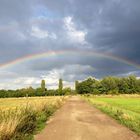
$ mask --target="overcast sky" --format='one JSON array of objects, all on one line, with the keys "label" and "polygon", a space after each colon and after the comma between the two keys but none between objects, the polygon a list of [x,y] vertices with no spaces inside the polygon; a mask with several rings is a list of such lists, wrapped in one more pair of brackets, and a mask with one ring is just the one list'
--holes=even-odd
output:
[{"label": "overcast sky", "polygon": [[[117,76],[126,76],[130,74],[134,74],[138,77],[140,77],[140,6],[140,0],[0,0],[0,64],[4,64],[15,60],[16,59],[32,54],[36,54],[54,50],[54,55],[41,57],[37,59],[29,60],[7,67],[0,67],[0,89],[4,88],[7,89],[13,89],[31,86],[38,87],[41,79],[45,79],[48,88],[53,88],[57,86],[58,80],[59,78],[63,78],[65,86],[72,85],[75,80],[82,80],[89,76],[100,78],[110,75]],[[104,57],[103,53],[109,56],[114,56],[123,60],[131,61],[131,64],[127,64],[122,61],[118,61],[109,57]],[[67,51],[67,54],[57,54],[56,51]],[[93,55],[89,55],[85,52],[93,52]],[[69,53],[69,50],[73,50],[74,53]]]}]

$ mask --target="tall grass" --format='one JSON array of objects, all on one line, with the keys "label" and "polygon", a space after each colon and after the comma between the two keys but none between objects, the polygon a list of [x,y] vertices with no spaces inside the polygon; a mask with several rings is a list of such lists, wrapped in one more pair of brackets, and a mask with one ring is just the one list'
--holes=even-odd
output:
[{"label": "tall grass", "polygon": [[[42,100],[38,98],[36,99],[38,100],[32,101],[31,99],[25,104],[22,107],[18,106],[14,108],[13,107],[5,110],[4,109],[0,109],[0,140],[24,140],[35,132],[35,131],[40,130],[43,124],[44,123],[45,123],[49,116],[53,114],[55,110],[59,108],[62,104],[64,101],[64,97],[58,97],[60,98],[51,99],[51,103],[50,100]],[[16,102],[19,100],[15,99],[17,100]],[[19,101],[20,103],[20,100]]]}]

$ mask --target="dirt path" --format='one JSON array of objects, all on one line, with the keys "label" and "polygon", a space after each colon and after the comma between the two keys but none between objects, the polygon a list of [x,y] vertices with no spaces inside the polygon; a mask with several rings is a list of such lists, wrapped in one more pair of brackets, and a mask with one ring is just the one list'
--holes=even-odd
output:
[{"label": "dirt path", "polygon": [[114,120],[91,106],[87,103],[83,101],[78,97],[71,97],[67,102],[61,109],[57,111],[53,117],[51,119],[44,130],[39,134],[35,136],[35,140],[140,140],[140,137],[138,137],[131,131],[125,127],[120,125]]}]

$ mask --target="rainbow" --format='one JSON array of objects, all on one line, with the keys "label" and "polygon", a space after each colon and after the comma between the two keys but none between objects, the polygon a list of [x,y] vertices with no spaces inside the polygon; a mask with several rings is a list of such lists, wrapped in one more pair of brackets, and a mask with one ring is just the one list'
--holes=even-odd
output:
[{"label": "rainbow", "polygon": [[136,63],[135,63],[130,60],[115,56],[110,54],[97,52],[89,50],[90,51],[80,50],[60,50],[58,51],[49,51],[41,53],[32,54],[24,56],[8,62],[0,64],[0,69],[3,68],[8,68],[13,66],[27,61],[36,60],[36,59],[49,57],[56,56],[66,55],[67,56],[79,55],[88,56],[93,56],[105,58],[116,61],[122,63],[135,67],[139,69],[140,69],[140,65]]}]

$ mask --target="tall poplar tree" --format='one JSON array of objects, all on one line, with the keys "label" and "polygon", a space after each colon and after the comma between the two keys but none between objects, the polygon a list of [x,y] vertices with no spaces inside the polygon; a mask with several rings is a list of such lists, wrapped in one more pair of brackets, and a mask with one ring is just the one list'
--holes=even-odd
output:
[{"label": "tall poplar tree", "polygon": [[44,93],[46,89],[45,84],[45,80],[42,80],[41,83],[41,88]]},{"label": "tall poplar tree", "polygon": [[61,79],[59,79],[59,94],[62,95],[63,87],[63,80]]},{"label": "tall poplar tree", "polygon": [[79,83],[76,79],[75,84],[75,91],[78,92],[78,85]]}]

